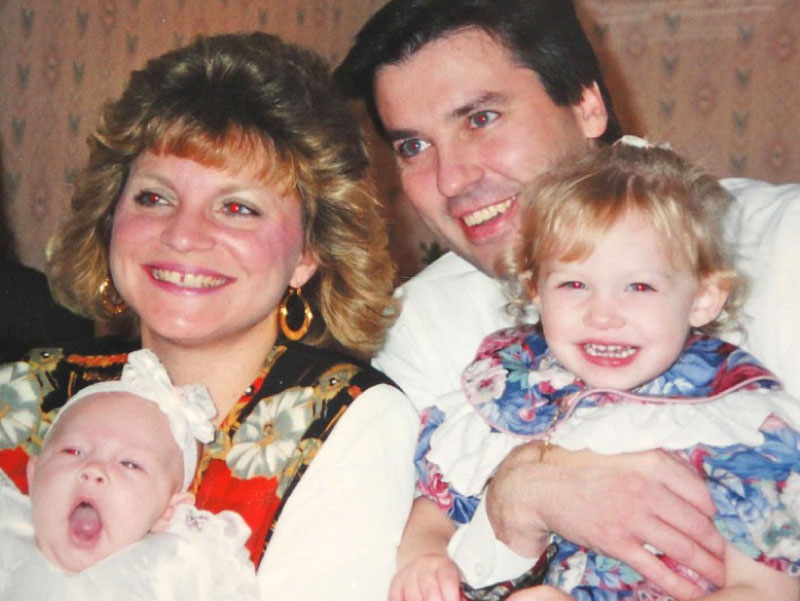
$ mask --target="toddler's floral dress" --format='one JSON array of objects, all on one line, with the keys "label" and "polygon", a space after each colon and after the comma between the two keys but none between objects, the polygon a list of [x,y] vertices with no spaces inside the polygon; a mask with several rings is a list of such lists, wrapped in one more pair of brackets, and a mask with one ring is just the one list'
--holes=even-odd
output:
[{"label": "toddler's floral dress", "polygon": [[[746,555],[773,568],[800,576],[800,403],[782,390],[776,377],[743,350],[716,338],[693,333],[679,359],[661,376],[629,392],[592,389],[558,364],[534,326],[522,326],[493,333],[483,341],[474,362],[463,371],[463,393],[441,397],[440,404],[424,411],[416,458],[419,491],[437,503],[458,525],[470,521],[492,472],[514,447],[532,440],[545,440],[570,450],[586,449],[611,454],[661,448],[671,452],[704,476],[717,509],[714,521],[721,533]],[[558,549],[545,581],[584,601],[610,601],[620,599],[663,601],[670,599],[622,562],[601,555],[554,535]],[[661,559],[708,590],[713,586],[661,553]]]}]

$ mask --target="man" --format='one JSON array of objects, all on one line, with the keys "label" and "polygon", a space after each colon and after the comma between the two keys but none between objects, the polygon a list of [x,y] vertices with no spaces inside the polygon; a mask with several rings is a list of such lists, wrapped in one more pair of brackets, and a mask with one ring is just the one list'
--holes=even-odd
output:
[{"label": "man", "polygon": [[[619,138],[620,131],[595,57],[569,0],[391,0],[366,23],[336,76],[352,95],[363,99],[378,131],[394,150],[404,192],[427,224],[449,243],[450,252],[402,287],[403,312],[376,363],[404,389],[420,410],[432,404],[435,397],[460,389],[460,375],[486,334],[510,324],[502,310],[505,302],[499,286],[490,276],[515,235],[518,196],[526,183],[562,155]],[[700,592],[656,559],[643,545],[649,543],[715,582],[721,583],[723,540],[709,519],[714,510],[703,482],[662,453],[611,458],[551,449],[543,461],[543,447],[533,442],[514,451],[497,472],[472,522],[458,531],[449,549],[470,584],[481,586],[516,575],[541,554],[544,535],[549,530],[623,560],[674,597],[688,598]]]}]

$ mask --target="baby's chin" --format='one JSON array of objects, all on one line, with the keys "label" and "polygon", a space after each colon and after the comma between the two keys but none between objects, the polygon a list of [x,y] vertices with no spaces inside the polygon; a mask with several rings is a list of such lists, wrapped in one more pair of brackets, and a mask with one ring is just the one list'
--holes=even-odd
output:
[{"label": "baby's chin", "polygon": [[81,501],[73,509],[69,516],[66,529],[66,536],[48,540],[37,537],[37,543],[45,558],[53,564],[66,572],[75,573],[85,570],[113,553],[115,549],[109,547],[109,541],[104,535],[105,526],[99,513],[91,502]]},{"label": "baby's chin", "polygon": [[60,545],[50,545],[44,544],[39,547],[45,557],[50,563],[64,571],[70,573],[78,573],[91,567],[112,553],[112,552],[99,553],[84,549],[64,548]]}]

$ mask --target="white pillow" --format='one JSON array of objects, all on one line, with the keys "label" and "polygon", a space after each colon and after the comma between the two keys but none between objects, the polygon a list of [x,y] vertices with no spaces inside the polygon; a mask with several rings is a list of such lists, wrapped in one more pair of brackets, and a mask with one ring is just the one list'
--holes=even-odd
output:
[{"label": "white pillow", "polygon": [[766,182],[737,178],[722,180],[722,184],[735,198],[727,225],[727,231],[737,252],[737,264],[749,281],[749,293],[744,308],[744,338],[736,333],[724,334],[724,338],[742,345],[782,379],[786,390],[800,400],[800,184],[773,185]]}]

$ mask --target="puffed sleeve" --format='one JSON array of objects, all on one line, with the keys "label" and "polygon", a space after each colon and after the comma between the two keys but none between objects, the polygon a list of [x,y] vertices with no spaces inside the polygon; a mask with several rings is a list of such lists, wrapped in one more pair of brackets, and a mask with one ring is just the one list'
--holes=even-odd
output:
[{"label": "puffed sleeve", "polygon": [[355,401],[338,423],[283,510],[258,572],[262,598],[272,601],[373,601],[386,599],[391,578],[395,570],[397,549],[413,498],[414,476],[412,459],[417,433],[417,415],[407,398],[396,388],[382,383],[364,391]]}]

